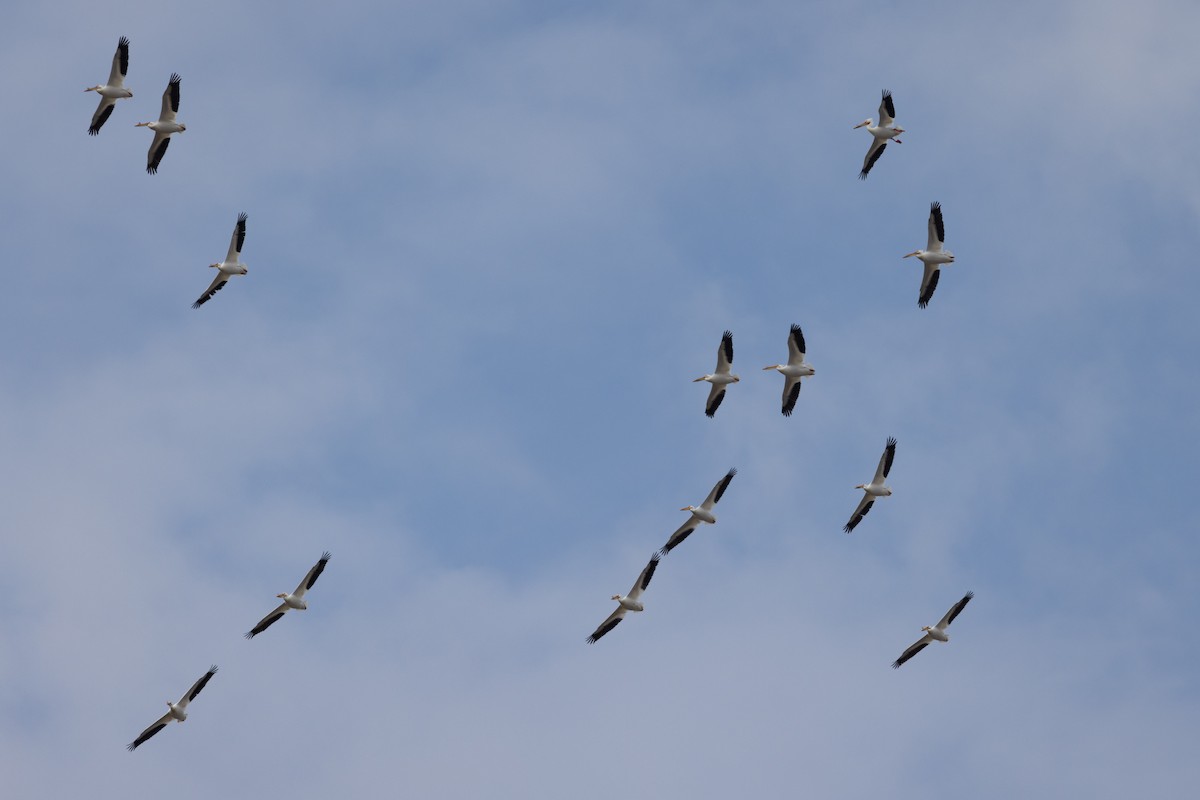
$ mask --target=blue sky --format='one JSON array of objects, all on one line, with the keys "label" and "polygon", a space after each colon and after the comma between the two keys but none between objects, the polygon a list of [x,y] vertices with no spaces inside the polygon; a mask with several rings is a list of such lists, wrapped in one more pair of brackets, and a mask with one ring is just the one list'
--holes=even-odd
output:
[{"label": "blue sky", "polygon": [[[1195,785],[1200,548],[1191,493],[1198,436],[1194,257],[1200,208],[1191,132],[1200,128],[1199,8],[1165,2],[970,5],[951,3],[298,3],[289,12],[218,2],[191,9],[145,3],[22,7],[0,27],[0,63],[7,72],[1,202],[7,229],[0,397],[0,620],[0,765],[15,796],[126,797],[170,787],[180,799],[260,793],[544,798],[633,796],[1174,797]],[[665,558],[638,614],[591,648],[584,641],[649,558],[730,465],[740,469],[709,527]],[[900,256],[924,245],[929,202],[938,200],[955,255],[928,309],[917,309],[920,267]],[[171,72],[182,75],[181,134],[154,176],[145,175],[146,131]],[[778,414],[782,378],[758,369],[785,358],[789,324],[803,325],[815,369],[790,420]],[[855,180],[870,137],[850,127],[876,111],[880,89],[892,89],[904,135],[863,182]],[[334,554],[304,614],[293,614],[251,643],[240,638],[326,549]],[[96,95],[120,35],[131,38],[130,89],[98,137],[85,135]],[[889,435],[899,440],[889,497],[849,536],[840,533]],[[193,312],[240,211],[249,213],[245,275]],[[131,755],[124,747],[213,662],[222,667],[189,715]],[[946,646],[931,647],[897,672],[887,665],[968,589],[977,592]],[[728,327],[741,376],[713,421],[702,413],[717,342]]]}]

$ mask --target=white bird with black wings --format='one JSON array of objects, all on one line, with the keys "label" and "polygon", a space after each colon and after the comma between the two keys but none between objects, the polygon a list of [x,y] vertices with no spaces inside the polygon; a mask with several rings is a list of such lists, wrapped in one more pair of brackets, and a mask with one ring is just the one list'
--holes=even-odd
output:
[{"label": "white bird with black wings", "polygon": [[306,610],[308,606],[304,597],[307,591],[313,586],[324,569],[331,556],[330,552],[324,552],[321,558],[308,572],[304,578],[292,593],[281,593],[276,596],[284,601],[266,616],[251,630],[245,634],[245,638],[250,639],[264,631],[281,618],[291,609]]},{"label": "white bird with black wings", "polygon": [[926,308],[938,284],[941,264],[954,263],[955,258],[952,252],[944,250],[944,227],[941,203],[935,202],[931,204],[928,224],[927,247],[923,250],[918,250],[905,255],[904,258],[916,257],[923,263],[924,271],[918,302],[919,307]]},{"label": "white bird with black wings", "polygon": [[942,618],[935,626],[925,626],[921,629],[926,632],[922,638],[906,649],[898,659],[892,665],[893,669],[897,669],[933,641],[948,642],[950,637],[944,631],[965,607],[973,597],[973,592],[968,591]]},{"label": "white bird with black wings", "polygon": [[166,702],[169,708],[168,712],[147,728],[131,743],[127,747],[128,751],[132,751],[159,732],[172,720],[182,722],[187,719],[187,708],[190,702],[194,700],[207,684],[218,669],[214,664],[208,672],[195,682],[177,703]]},{"label": "white bird with black wings", "polygon": [[716,524],[716,518],[712,511],[715,504],[719,502],[728,486],[737,472],[736,468],[731,468],[727,473],[713,488],[700,506],[685,506],[679,510],[692,512],[690,518],[672,534],[668,541],[658,552],[664,556],[681,543],[696,530],[700,524]]},{"label": "white bird with black wings", "polygon": [[209,267],[217,269],[218,273],[208,288],[192,305],[193,310],[198,308],[214,296],[228,281],[233,275],[244,275],[248,273],[248,266],[240,261],[240,254],[245,241],[247,216],[244,212],[238,215],[226,258],[224,262],[210,264]]},{"label": "white bird with black wings", "polygon": [[118,45],[113,57],[110,75],[106,84],[89,87],[84,92],[95,91],[102,97],[94,115],[87,133],[95,137],[111,115],[118,99],[133,98],[133,93],[124,86],[124,79],[127,75],[129,58],[129,39],[123,36],[119,40]]},{"label": "white bird with black wings", "polygon": [[775,370],[785,376],[785,381],[782,399],[782,415],[791,416],[801,390],[801,377],[815,375],[815,369],[805,361],[806,347],[804,336],[800,325],[792,324],[788,339],[789,356],[787,364],[777,364],[764,367],[763,370]]},{"label": "white bird with black wings", "polygon": [[896,438],[889,438],[887,442],[873,478],[869,484],[859,484],[855,488],[864,489],[864,496],[849,521],[843,528],[846,533],[852,532],[870,510],[876,498],[892,496],[892,489],[885,484],[884,480],[888,475],[893,462],[897,443]]},{"label": "white bird with black wings", "polygon": [[874,125],[872,119],[868,118],[854,127],[855,129],[863,127],[873,136],[873,140],[864,159],[859,178],[865,180],[870,171],[883,152],[886,148],[888,140],[894,140],[898,144],[902,142],[898,137],[905,130],[894,125],[895,111],[891,93],[885,89],[882,94],[882,99],[879,109],[879,126]]},{"label": "white bird with black wings", "polygon": [[170,143],[170,138],[173,134],[186,131],[186,124],[177,122],[176,117],[179,107],[181,77],[173,73],[163,94],[160,116],[157,121],[136,123],[135,127],[147,127],[154,132],[155,136],[148,152],[147,169],[148,174],[156,174],[160,163]]},{"label": "white bird with black wings", "polygon": [[640,601],[640,595],[648,587],[661,557],[656,553],[652,557],[627,595],[623,596],[616,594],[611,599],[616,600],[619,606],[588,638],[586,643],[593,644],[618,625],[623,619],[627,611],[640,612],[644,610],[644,606]]},{"label": "white bird with black wings", "polygon": [[725,396],[727,385],[741,381],[739,376],[730,372],[733,359],[733,351],[732,332],[725,330],[717,354],[717,366],[715,372],[696,379],[692,382],[708,381],[712,386],[706,403],[705,415],[709,417],[713,417]]}]

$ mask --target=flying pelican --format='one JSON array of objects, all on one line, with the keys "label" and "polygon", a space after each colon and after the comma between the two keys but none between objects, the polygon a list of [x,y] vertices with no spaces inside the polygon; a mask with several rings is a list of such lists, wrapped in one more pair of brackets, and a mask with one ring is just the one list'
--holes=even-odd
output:
[{"label": "flying pelican", "polygon": [[935,626],[925,626],[920,629],[926,632],[922,638],[906,649],[898,659],[892,663],[892,668],[897,669],[933,641],[948,642],[950,637],[944,632],[973,597],[973,592],[968,591],[942,618]]},{"label": "flying pelican", "polygon": [[701,523],[715,524],[716,518],[712,513],[712,509],[720,500],[728,486],[737,472],[736,468],[731,468],[722,479],[718,481],[700,506],[686,506],[680,510],[692,512],[690,518],[673,533],[666,544],[657,553],[664,556],[677,546],[696,530]]},{"label": "flying pelican", "polygon": [[193,310],[198,308],[214,296],[228,281],[232,275],[246,275],[249,267],[240,261],[240,256],[246,233],[247,214],[240,213],[234,229],[225,262],[209,264],[209,267],[218,269],[218,273],[208,288],[192,305]]},{"label": "flying pelican", "polygon": [[861,484],[854,487],[865,491],[864,496],[849,521],[843,528],[846,533],[852,532],[870,510],[876,497],[892,496],[892,489],[884,484],[884,480],[888,475],[893,462],[897,440],[889,437],[887,443],[872,480],[869,484]]},{"label": "flying pelican", "polygon": [[281,618],[290,609],[307,610],[307,603],[304,597],[307,590],[311,589],[322,572],[331,556],[330,552],[324,552],[321,558],[308,572],[304,578],[291,594],[281,593],[275,596],[284,601],[266,616],[251,630],[244,635],[248,640],[264,631]]},{"label": "flying pelican", "polygon": [[611,599],[618,602],[618,607],[586,640],[589,644],[593,644],[618,625],[623,619],[627,611],[640,612],[644,610],[644,605],[639,599],[641,594],[648,586],[660,560],[659,554],[655,553],[640,574],[627,596],[613,595]]},{"label": "flying pelican", "polygon": [[943,249],[944,239],[944,226],[940,202],[931,203],[928,227],[927,249],[908,253],[904,258],[916,256],[924,265],[924,271],[918,303],[919,307],[926,308],[937,286],[940,273],[940,264],[954,263],[955,257],[951,252]]},{"label": "flying pelican", "polygon": [[154,175],[169,145],[171,134],[186,131],[186,125],[175,121],[179,106],[181,77],[173,72],[170,78],[168,86],[163,94],[160,116],[157,121],[136,123],[135,127],[147,127],[156,133],[148,152],[147,172]]},{"label": "flying pelican", "polygon": [[789,355],[788,363],[765,366],[763,370],[776,370],[785,376],[785,382],[782,399],[782,415],[787,416],[791,415],[800,393],[802,376],[811,376],[815,374],[814,368],[805,361],[806,349],[804,337],[800,325],[792,324],[788,340]]},{"label": "flying pelican", "polygon": [[905,130],[894,125],[895,112],[891,93],[884,89],[879,110],[880,121],[878,126],[874,125],[871,117],[853,127],[857,129],[863,127],[873,136],[873,141],[864,159],[863,165],[859,178],[865,180],[872,167],[882,154],[887,145],[887,140],[892,139],[897,143],[902,143],[898,136]]},{"label": "flying pelican", "polygon": [[183,723],[187,718],[187,705],[196,698],[217,671],[217,665],[212,665],[208,672],[195,682],[177,703],[166,702],[170,710],[147,728],[131,743],[126,747],[130,752],[155,735],[173,720]]},{"label": "flying pelican", "polygon": [[723,334],[718,350],[717,359],[717,366],[715,372],[696,379],[692,382],[708,381],[712,386],[707,400],[705,413],[710,419],[714,416],[725,395],[727,385],[740,381],[740,377],[730,372],[733,359],[733,352],[732,333],[726,329]]},{"label": "flying pelican", "polygon": [[132,98],[134,94],[124,86],[124,79],[127,74],[129,57],[129,39],[122,36],[114,53],[110,75],[106,84],[86,88],[84,92],[95,91],[101,96],[101,100],[94,114],[88,131],[89,135],[96,136],[115,108],[117,99]]}]

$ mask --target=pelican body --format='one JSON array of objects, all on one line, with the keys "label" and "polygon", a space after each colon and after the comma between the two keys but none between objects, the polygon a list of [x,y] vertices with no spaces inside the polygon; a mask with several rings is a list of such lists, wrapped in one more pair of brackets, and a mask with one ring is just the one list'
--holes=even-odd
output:
[{"label": "pelican body", "polygon": [[245,239],[246,234],[247,214],[241,212],[237,219],[225,260],[222,262],[210,264],[209,267],[217,269],[218,273],[208,288],[192,305],[193,310],[198,308],[214,296],[216,292],[223,288],[230,278],[235,275],[244,275],[248,273],[248,266],[240,261],[240,255]]},{"label": "pelican body", "polygon": [[873,139],[863,163],[859,178],[865,180],[871,169],[882,154],[888,141],[894,140],[898,144],[902,143],[898,136],[905,130],[895,125],[895,109],[890,91],[884,90],[882,94],[882,99],[879,109],[879,125],[875,125],[873,119],[869,118],[854,126],[854,130],[865,127],[868,133],[872,134]]},{"label": "pelican body", "polygon": [[163,729],[171,721],[182,722],[187,719],[187,709],[190,702],[194,700],[207,684],[218,670],[217,666],[213,665],[206,674],[197,680],[178,702],[167,701],[169,711],[143,731],[134,741],[127,746],[128,751],[132,751]]},{"label": "pelican body", "polygon": [[673,533],[666,544],[658,551],[660,555],[664,556],[681,543],[697,529],[700,524],[715,524],[717,520],[712,510],[716,503],[720,500],[728,486],[737,472],[736,468],[732,468],[718,481],[700,506],[688,505],[679,510],[690,512],[690,518]]},{"label": "pelican body", "polygon": [[705,414],[712,419],[724,398],[727,386],[740,381],[740,376],[731,373],[733,354],[732,332],[725,330],[718,348],[716,372],[696,378],[693,382],[707,381],[712,385],[706,403]]},{"label": "pelican body", "polygon": [[627,595],[614,594],[611,599],[618,602],[618,608],[611,613],[586,640],[588,644],[593,644],[618,625],[623,619],[627,612],[643,612],[645,607],[640,600],[641,593],[647,588],[660,561],[660,555],[655,553],[639,575],[633,586]]},{"label": "pelican body", "polygon": [[801,327],[794,323],[791,327],[788,339],[789,356],[787,364],[777,364],[764,367],[764,371],[774,370],[785,376],[781,411],[784,416],[791,416],[801,389],[801,378],[814,375],[815,371],[812,365],[806,362],[806,345]]},{"label": "pelican body", "polygon": [[324,552],[319,560],[308,572],[292,593],[277,593],[276,597],[282,600],[281,604],[264,617],[253,629],[245,634],[245,638],[250,639],[261,633],[280,619],[290,610],[307,610],[308,606],[305,596],[307,591],[311,589],[323,571],[331,556],[330,552]]},{"label": "pelican body", "polygon": [[847,533],[851,533],[867,514],[877,498],[891,496],[893,490],[885,484],[885,480],[893,463],[897,440],[889,437],[873,478],[868,484],[859,484],[854,488],[864,490],[864,495],[852,516],[843,529]]},{"label": "pelican body", "polygon": [[110,75],[106,84],[87,87],[84,92],[96,91],[102,98],[93,116],[88,134],[94,136],[98,134],[101,128],[111,115],[118,99],[132,98],[133,94],[124,84],[124,79],[127,74],[129,57],[129,39],[123,36],[119,40],[118,45],[113,57]]},{"label": "pelican body", "polygon": [[931,204],[928,222],[927,247],[923,250],[917,250],[905,255],[903,258],[916,257],[923,263],[924,272],[918,302],[919,307],[926,308],[937,286],[940,275],[940,265],[954,262],[955,258],[952,252],[944,249],[944,224],[941,206],[938,201]]},{"label": "pelican body", "polygon": [[156,174],[160,163],[170,143],[170,137],[174,134],[186,131],[186,125],[177,121],[176,117],[179,107],[181,77],[173,72],[169,80],[168,86],[162,95],[162,104],[159,119],[155,121],[135,123],[135,127],[147,127],[155,133],[147,158],[147,173]]},{"label": "pelican body", "polygon": [[972,599],[974,595],[969,590],[943,617],[935,626],[924,626],[920,629],[926,634],[919,640],[905,650],[899,658],[892,665],[893,669],[897,669],[933,641],[945,643],[949,641],[949,637],[945,630]]}]

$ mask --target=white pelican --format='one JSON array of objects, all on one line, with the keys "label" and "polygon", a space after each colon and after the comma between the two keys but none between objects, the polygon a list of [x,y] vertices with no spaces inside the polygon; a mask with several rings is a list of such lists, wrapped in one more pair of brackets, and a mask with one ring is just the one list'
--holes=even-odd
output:
[{"label": "white pelican", "polygon": [[765,366],[763,370],[776,370],[785,376],[785,381],[782,399],[782,415],[787,416],[791,415],[800,393],[802,376],[811,376],[815,374],[814,368],[805,361],[806,349],[804,337],[800,325],[792,324],[788,340],[789,355],[788,363]]},{"label": "white pelican", "polygon": [[864,495],[849,521],[844,527],[845,533],[850,533],[868,513],[877,497],[892,496],[892,489],[884,484],[884,480],[888,475],[893,462],[897,440],[889,437],[873,478],[869,484],[859,484],[855,488],[864,489]]},{"label": "white pelican", "polygon": [[700,523],[715,524],[716,518],[712,513],[713,506],[720,500],[728,486],[737,472],[736,468],[731,468],[722,479],[718,481],[700,506],[686,506],[679,510],[692,512],[690,518],[672,534],[668,541],[658,552],[664,556],[677,546],[696,530]]},{"label": "white pelican", "polygon": [[241,213],[238,217],[231,239],[225,262],[209,264],[209,267],[218,269],[218,273],[208,288],[192,305],[193,310],[198,308],[214,296],[228,281],[232,275],[246,275],[249,267],[240,261],[240,256],[246,233],[247,214]]},{"label": "white pelican", "polygon": [[644,611],[644,606],[639,599],[642,592],[647,588],[661,557],[656,553],[652,557],[637,579],[627,596],[613,595],[611,599],[616,600],[619,604],[617,609],[609,615],[587,639],[587,643],[593,644],[614,628],[621,622],[628,611],[639,612]]},{"label": "white pelican", "polygon": [[212,665],[208,672],[195,682],[177,703],[166,702],[170,710],[148,727],[131,743],[127,747],[128,751],[132,751],[159,732],[172,720],[182,722],[187,719],[187,705],[196,698],[217,671],[217,665]]},{"label": "white pelican", "polygon": [[920,629],[926,632],[922,638],[906,649],[896,661],[892,663],[892,668],[897,669],[933,641],[948,642],[949,637],[945,630],[974,596],[970,591],[949,610],[935,626],[925,626]]},{"label": "white pelican", "polygon": [[924,265],[924,272],[918,302],[919,307],[926,308],[937,286],[940,273],[940,264],[954,263],[955,257],[951,252],[943,249],[944,239],[944,226],[940,202],[931,203],[928,225],[927,246],[925,250],[918,250],[905,255],[904,258],[916,256]]},{"label": "white pelican", "polygon": [[135,127],[147,127],[156,133],[148,152],[147,173],[155,174],[169,144],[171,136],[175,133],[186,131],[186,125],[175,121],[179,106],[181,77],[173,72],[170,78],[168,86],[163,94],[160,116],[157,121],[136,123]]},{"label": "white pelican", "polygon": [[307,603],[304,597],[307,590],[311,589],[322,572],[331,556],[330,552],[324,552],[321,558],[308,572],[304,578],[292,593],[281,593],[275,596],[284,601],[266,616],[251,630],[245,634],[245,638],[250,639],[264,631],[281,618],[290,609],[307,610]]},{"label": "white pelican", "polygon": [[129,39],[122,36],[114,53],[110,75],[106,84],[86,88],[84,92],[95,91],[101,96],[101,100],[94,114],[88,131],[89,135],[96,136],[111,114],[118,99],[132,98],[134,94],[124,86],[124,79],[127,74],[129,57]]},{"label": "white pelican", "polygon": [[880,124],[876,127],[870,117],[854,127],[855,129],[863,127],[873,136],[873,141],[864,159],[863,165],[859,178],[865,180],[868,174],[887,146],[887,140],[891,139],[898,143],[902,143],[898,136],[905,130],[894,125],[895,112],[891,93],[885,89],[882,94],[882,100],[879,109]]},{"label": "white pelican", "polygon": [[707,400],[705,414],[712,419],[725,395],[727,385],[740,381],[740,376],[731,373],[731,367],[733,359],[733,352],[732,333],[726,329],[723,334],[718,350],[717,359],[717,366],[715,372],[696,379],[692,382],[708,381],[711,385],[709,396]]}]

